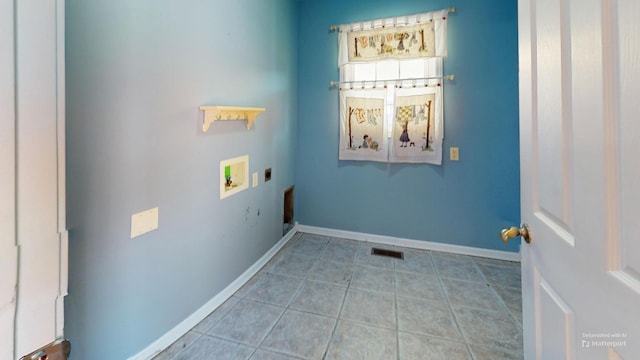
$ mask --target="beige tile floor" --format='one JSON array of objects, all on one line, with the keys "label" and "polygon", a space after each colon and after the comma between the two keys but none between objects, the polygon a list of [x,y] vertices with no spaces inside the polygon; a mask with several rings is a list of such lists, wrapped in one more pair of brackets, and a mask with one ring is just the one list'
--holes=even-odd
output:
[{"label": "beige tile floor", "polygon": [[[430,251],[377,245],[352,240],[298,233],[266,266],[232,297],[187,334],[153,360],[236,359],[434,359],[523,359],[522,346],[520,267],[517,263]],[[371,246],[404,251],[404,260],[371,255]]]}]

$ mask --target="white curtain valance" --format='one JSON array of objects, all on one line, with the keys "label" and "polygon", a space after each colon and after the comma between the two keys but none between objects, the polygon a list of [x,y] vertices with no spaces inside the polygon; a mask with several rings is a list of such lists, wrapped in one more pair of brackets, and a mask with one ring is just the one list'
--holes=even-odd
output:
[{"label": "white curtain valance", "polygon": [[339,28],[339,66],[355,62],[377,61],[388,58],[405,59],[424,57],[443,57],[447,55],[447,17],[449,8],[431,12],[406,16],[388,18],[342,25]]}]

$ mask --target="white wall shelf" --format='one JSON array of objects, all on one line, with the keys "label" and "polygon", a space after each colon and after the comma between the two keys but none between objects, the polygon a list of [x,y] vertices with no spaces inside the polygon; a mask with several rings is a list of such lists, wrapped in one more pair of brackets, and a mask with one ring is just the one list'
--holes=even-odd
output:
[{"label": "white wall shelf", "polygon": [[218,120],[247,120],[247,129],[251,128],[257,116],[261,113],[265,111],[265,108],[243,107],[221,106],[200,106],[200,110],[204,111],[203,127],[203,131],[207,132],[212,123]]}]

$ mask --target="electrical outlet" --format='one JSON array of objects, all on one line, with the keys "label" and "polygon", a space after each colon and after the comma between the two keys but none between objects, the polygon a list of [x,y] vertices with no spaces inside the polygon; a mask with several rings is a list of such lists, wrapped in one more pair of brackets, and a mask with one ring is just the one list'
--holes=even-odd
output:
[{"label": "electrical outlet", "polygon": [[458,161],[459,159],[459,148],[457,147],[451,147],[450,150],[450,160],[454,161]]},{"label": "electrical outlet", "polygon": [[253,187],[257,187],[258,186],[259,178],[258,172],[254,172],[252,175],[252,185]]}]

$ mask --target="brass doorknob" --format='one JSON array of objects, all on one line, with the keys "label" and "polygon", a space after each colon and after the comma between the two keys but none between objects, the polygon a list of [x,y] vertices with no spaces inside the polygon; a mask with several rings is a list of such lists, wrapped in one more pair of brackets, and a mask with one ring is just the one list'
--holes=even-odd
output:
[{"label": "brass doorknob", "polygon": [[503,242],[507,243],[509,240],[509,238],[514,238],[522,236],[527,244],[531,243],[531,240],[529,227],[525,222],[520,228],[513,226],[508,229],[501,229],[500,236]]}]

